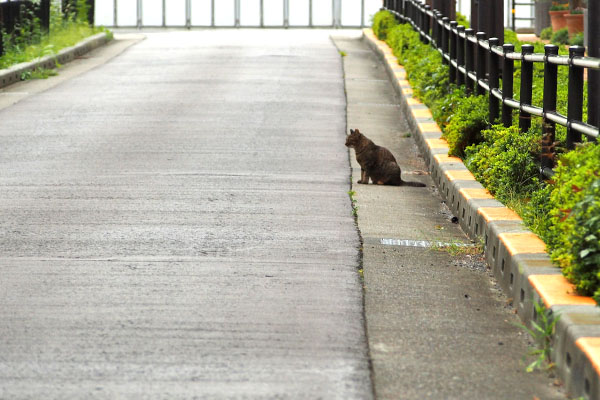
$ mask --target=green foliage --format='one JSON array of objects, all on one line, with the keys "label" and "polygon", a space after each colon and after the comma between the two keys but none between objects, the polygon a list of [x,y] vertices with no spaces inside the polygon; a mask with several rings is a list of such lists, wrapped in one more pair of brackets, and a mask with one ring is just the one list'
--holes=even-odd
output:
[{"label": "green foliage", "polygon": [[[600,283],[598,257],[598,239],[596,239],[596,247],[592,246],[588,240],[594,241],[593,236],[600,237],[599,225],[600,209],[598,186],[597,182],[600,177],[600,144],[589,144],[579,149],[567,153],[560,160],[553,181],[549,190],[548,206],[550,210],[548,223],[541,235],[549,249],[552,260],[560,266],[568,280],[574,283],[580,294],[589,295],[595,294],[600,288]],[[575,244],[574,239],[580,242]]]},{"label": "green foliage", "polygon": [[547,27],[543,29],[542,29],[540,33],[540,39],[545,40],[550,40],[552,36],[553,32],[552,27]]},{"label": "green foliage", "polygon": [[532,336],[539,347],[531,349],[529,354],[538,357],[526,367],[526,372],[532,372],[539,369],[546,370],[555,367],[551,360],[551,356],[553,343],[553,339],[556,325],[560,318],[560,315],[552,312],[552,310],[546,308],[542,302],[533,302],[537,317],[537,321],[531,321],[531,329],[522,324],[515,324],[528,332]]},{"label": "green foliage", "polygon": [[600,303],[600,278],[598,268],[600,265],[600,179],[596,179],[589,188],[583,189],[583,199],[574,206],[571,212],[571,217],[574,221],[574,229],[569,232],[569,240],[572,245],[569,249],[573,261],[572,266],[569,270],[572,279],[577,283],[577,287],[579,291],[593,294],[594,299]]},{"label": "green foliage", "polygon": [[570,44],[572,45],[583,46],[584,44],[584,36],[583,32],[580,32],[573,36],[574,37],[570,39]]},{"label": "green foliage", "polygon": [[567,28],[563,28],[553,33],[551,38],[551,42],[554,44],[559,45],[565,45],[569,43],[569,39],[568,32]]},{"label": "green foliage", "polygon": [[566,3],[553,3],[553,4],[550,9],[550,11],[561,11],[568,10],[569,8],[568,4]]},{"label": "green foliage", "polygon": [[352,214],[355,217],[359,216],[358,215],[358,208],[357,201],[354,196],[356,195],[356,192],[351,190],[347,192],[349,196],[351,202]]},{"label": "green foliage", "polygon": [[483,141],[479,144],[469,146],[466,150],[466,165],[481,183],[503,203],[516,197],[521,198],[527,198],[531,193],[539,188],[539,164],[538,160],[540,149],[540,140],[536,132],[532,131],[523,134],[515,125],[508,128],[501,125],[496,125],[491,128],[482,131]]},{"label": "green foliage", "polygon": [[390,12],[386,10],[383,10],[376,13],[373,17],[373,23],[372,28],[374,33],[378,39],[382,40],[386,40],[390,29],[398,24],[394,15]]},{"label": "green foliage", "polygon": [[55,55],[63,48],[72,46],[87,37],[102,32],[111,33],[102,28],[89,27],[86,16],[85,21],[77,16],[87,14],[86,7],[88,7],[86,3],[79,0],[76,10],[65,17],[62,11],[60,2],[51,2],[50,19],[50,31],[46,33],[41,32],[40,20],[34,17],[24,18],[18,28],[18,32],[14,34],[2,33],[5,46],[5,54],[0,57],[0,70],[16,64],[34,60],[49,55]]},{"label": "green foliage", "polygon": [[25,71],[21,75],[21,80],[38,79],[46,79],[51,76],[55,76],[59,74],[58,73],[55,69],[39,68],[35,68],[37,69]]},{"label": "green foliage", "polygon": [[504,29],[504,43],[507,43],[516,44],[520,42],[517,35],[514,31],[508,29]]},{"label": "green foliage", "polygon": [[458,12],[456,12],[456,23],[457,21],[458,25],[462,25],[466,28],[468,28],[470,27],[470,23],[466,17],[462,14]]},{"label": "green foliage", "polygon": [[488,126],[489,122],[487,105],[488,103],[488,97],[483,95],[481,96],[467,96],[461,97],[455,108],[455,113],[451,118],[443,133],[443,137],[447,140],[449,147],[449,154],[454,156],[463,157],[465,148],[470,145],[481,142],[481,137],[480,132]]}]

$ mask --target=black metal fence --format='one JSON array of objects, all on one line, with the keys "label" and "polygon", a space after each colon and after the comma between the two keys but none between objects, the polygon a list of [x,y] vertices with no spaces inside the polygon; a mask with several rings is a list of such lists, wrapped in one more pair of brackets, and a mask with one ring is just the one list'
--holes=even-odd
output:
[{"label": "black metal fence", "polygon": [[[583,121],[584,70],[588,68],[588,73],[600,73],[600,58],[584,57],[585,47],[571,45],[568,56],[558,55],[558,46],[550,44],[545,46],[545,53],[533,53],[534,47],[528,44],[522,45],[521,52],[514,52],[515,46],[508,43],[498,47],[498,38],[487,38],[486,33],[478,32],[460,25],[429,6],[414,0],[384,0],[384,7],[395,15],[400,22],[411,24],[420,35],[422,41],[435,47],[441,54],[450,71],[450,81],[459,85],[465,85],[467,93],[489,94],[489,121],[496,121],[499,117],[505,126],[512,125],[514,109],[519,111],[519,128],[525,132],[531,127],[531,116],[543,118],[542,157],[542,169],[545,175],[552,175],[556,123],[567,128],[567,147],[572,150],[582,139],[583,134],[591,140],[596,140],[599,135],[598,121],[600,110],[588,109],[588,123]],[[569,67],[568,82],[568,108],[566,117],[556,110],[558,66]],[[532,105],[533,77],[533,63],[544,63],[543,107]],[[514,61],[521,61],[521,80],[519,101],[513,98]],[[600,104],[600,94],[588,80],[588,99],[597,96],[593,104]]]}]

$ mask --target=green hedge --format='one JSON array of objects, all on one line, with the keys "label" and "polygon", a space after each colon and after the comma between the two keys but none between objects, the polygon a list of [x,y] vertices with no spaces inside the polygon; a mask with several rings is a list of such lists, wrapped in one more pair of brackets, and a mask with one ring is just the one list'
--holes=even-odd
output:
[{"label": "green hedge", "polygon": [[[408,23],[391,26],[380,23],[384,28],[387,42],[406,71],[415,96],[430,108],[450,147],[450,154],[463,157],[467,166],[479,181],[499,199],[520,214],[527,225],[544,240],[552,259],[562,270],[566,277],[574,283],[581,294],[592,295],[600,303],[600,144],[588,144],[575,151],[558,153],[559,161],[554,180],[546,182],[542,181],[539,174],[539,156],[541,145],[541,118],[533,118],[531,130],[522,133],[518,128],[518,112],[513,113],[514,126],[506,128],[494,121],[488,121],[488,96],[466,96],[465,88],[450,84],[448,67],[442,63],[441,55],[432,47],[421,42],[418,35]],[[534,66],[533,104],[541,107],[543,99],[543,65],[537,62]],[[557,94],[557,110],[566,116],[567,109],[567,85],[560,85]],[[514,88],[515,98],[519,98],[520,78],[520,62],[515,63]],[[566,128],[557,125],[556,133],[559,149],[565,148]],[[515,51],[520,51],[522,43],[518,42],[514,33],[506,30],[505,41],[515,43]],[[568,68],[558,67],[559,83],[567,80]],[[543,43],[534,43],[534,53],[544,53]],[[587,117],[587,93],[584,92],[584,121]],[[382,19],[381,12],[375,15],[374,21]]]},{"label": "green hedge", "polygon": [[394,15],[387,11],[380,11],[374,15],[372,28],[374,33],[378,39],[383,40],[387,40],[387,33],[390,29],[398,24]]}]

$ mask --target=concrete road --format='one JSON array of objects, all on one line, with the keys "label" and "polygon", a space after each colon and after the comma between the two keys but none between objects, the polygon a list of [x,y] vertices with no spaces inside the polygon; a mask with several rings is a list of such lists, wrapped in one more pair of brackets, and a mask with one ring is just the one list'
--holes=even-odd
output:
[{"label": "concrete road", "polygon": [[[0,399],[134,398],[163,399],[193,398],[368,399],[372,397],[363,316],[363,302],[358,267],[359,240],[347,193],[349,189],[348,153],[344,146],[346,105],[340,56],[325,31],[212,30],[206,31],[148,33],[147,38],[112,60],[57,84],[29,92],[32,82],[0,94],[21,100],[0,112]],[[102,57],[102,50],[90,57]]]}]

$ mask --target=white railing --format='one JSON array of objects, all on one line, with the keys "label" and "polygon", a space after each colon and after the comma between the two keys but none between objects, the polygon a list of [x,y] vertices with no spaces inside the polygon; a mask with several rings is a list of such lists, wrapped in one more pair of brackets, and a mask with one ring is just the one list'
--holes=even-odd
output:
[{"label": "white railing", "polygon": [[282,28],[301,27],[319,27],[352,28],[370,26],[371,16],[383,6],[383,0],[95,0],[95,24],[114,27],[272,27]]}]

